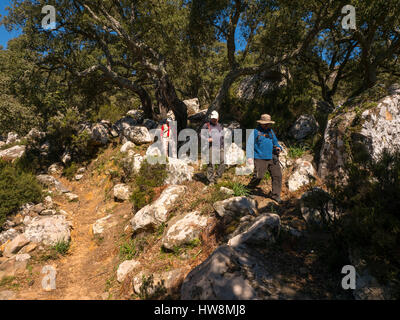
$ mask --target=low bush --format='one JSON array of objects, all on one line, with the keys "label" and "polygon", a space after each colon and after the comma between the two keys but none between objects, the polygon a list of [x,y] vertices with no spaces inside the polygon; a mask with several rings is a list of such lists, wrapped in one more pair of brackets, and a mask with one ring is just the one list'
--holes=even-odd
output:
[{"label": "low bush", "polygon": [[7,162],[0,160],[0,229],[5,222],[7,215],[15,212],[24,204],[29,202],[38,203],[42,200],[42,189],[35,176],[30,173],[25,172],[11,164]]},{"label": "low bush", "polygon": [[153,201],[154,195],[154,188],[162,186],[167,176],[166,164],[150,164],[145,160],[142,165],[138,173],[134,176],[133,181],[133,192],[131,197],[131,201],[133,202],[135,210],[139,210],[146,205]]},{"label": "low bush", "polygon": [[[390,154],[385,152],[377,162],[370,161],[363,166],[356,164],[349,165],[348,170],[349,179],[347,184],[333,189],[333,195],[339,206],[347,214],[335,224],[334,234],[336,239],[335,243],[338,247],[359,250],[362,259],[366,261],[371,273],[375,275],[382,283],[389,282],[400,288],[400,237],[400,182],[400,153]],[[400,291],[396,293],[400,298]]]}]

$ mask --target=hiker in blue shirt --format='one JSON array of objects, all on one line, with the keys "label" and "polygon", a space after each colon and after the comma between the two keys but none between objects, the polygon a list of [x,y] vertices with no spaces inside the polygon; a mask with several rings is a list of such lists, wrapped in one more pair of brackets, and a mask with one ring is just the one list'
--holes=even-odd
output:
[{"label": "hiker in blue shirt", "polygon": [[270,127],[270,125],[276,123],[271,120],[271,116],[267,114],[263,114],[257,122],[259,124],[250,135],[247,144],[247,148],[246,152],[249,164],[250,163],[254,162],[254,173],[248,187],[252,189],[258,186],[264,176],[266,171],[268,170],[272,179],[272,191],[270,195],[271,198],[279,203],[282,201],[280,197],[282,186],[282,174],[278,156],[282,148],[279,144],[274,132]]}]

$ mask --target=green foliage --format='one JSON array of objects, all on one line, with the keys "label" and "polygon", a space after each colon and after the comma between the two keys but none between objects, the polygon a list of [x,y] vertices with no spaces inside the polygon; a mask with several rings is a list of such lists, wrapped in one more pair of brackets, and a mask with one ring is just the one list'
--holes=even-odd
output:
[{"label": "green foliage", "polygon": [[137,254],[136,244],[135,241],[131,240],[126,242],[125,242],[120,246],[119,253],[121,260],[130,260],[134,258]]},{"label": "green foliage", "polygon": [[360,250],[362,258],[366,260],[370,270],[382,281],[391,281],[399,286],[400,272],[400,254],[398,250],[400,243],[400,217],[398,209],[400,205],[400,153],[390,154],[384,153],[378,162],[369,161],[364,168],[353,166],[348,167],[349,180],[347,185],[338,187],[334,191],[334,197],[338,202],[339,206],[347,213],[337,227],[336,236],[344,243],[352,249]]},{"label": "green foliage", "polygon": [[150,164],[145,160],[142,165],[138,173],[133,177],[134,183],[133,182],[134,187],[133,192],[131,197],[131,201],[133,202],[135,210],[139,210],[146,205],[153,201],[154,195],[154,188],[162,186],[167,176],[166,165],[157,163],[155,164]]},{"label": "green foliage", "polygon": [[306,147],[301,145],[302,146],[290,146],[288,152],[288,156],[293,159],[295,159],[299,158],[303,156],[307,149]]},{"label": "green foliage", "polygon": [[21,205],[30,202],[39,203],[42,199],[42,190],[34,175],[27,173],[4,161],[0,160],[0,229],[6,219],[6,216],[18,210]]},{"label": "green foliage", "polygon": [[62,240],[57,241],[57,243],[51,247],[51,251],[52,250],[64,256],[65,255],[66,255],[70,247],[70,241],[66,241],[62,239]]},{"label": "green foliage", "polygon": [[78,165],[74,162],[71,162],[68,166],[64,167],[63,172],[63,177],[64,175],[67,179],[72,180],[74,177],[78,169]]},{"label": "green foliage", "polygon": [[91,117],[92,121],[97,122],[97,121],[106,120],[110,121],[113,123],[122,118],[126,113],[129,110],[126,105],[120,104],[121,105],[110,104],[101,105],[97,113]]},{"label": "green foliage", "polygon": [[148,277],[144,275],[142,277],[142,283],[139,289],[139,298],[144,299],[148,299],[152,298],[154,299],[161,296],[166,295],[167,291],[164,284],[165,280],[161,280],[161,282],[155,283],[153,274],[148,276]]},{"label": "green foliage", "polygon": [[127,260],[131,260],[136,257],[142,252],[143,252],[145,248],[148,243],[146,238],[144,237],[139,237],[141,238],[136,238],[132,240],[129,240],[124,242],[120,245],[119,254],[121,261]]}]

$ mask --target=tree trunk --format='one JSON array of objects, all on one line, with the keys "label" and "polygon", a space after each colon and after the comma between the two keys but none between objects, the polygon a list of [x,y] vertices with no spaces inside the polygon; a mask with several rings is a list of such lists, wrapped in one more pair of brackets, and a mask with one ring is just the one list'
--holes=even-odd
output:
[{"label": "tree trunk", "polygon": [[165,73],[157,82],[157,95],[159,100],[163,106],[167,108],[167,110],[172,110],[175,116],[177,122],[177,126],[178,132],[186,128],[187,126],[187,106],[177,97],[175,89],[173,85]]},{"label": "tree trunk", "polygon": [[145,118],[152,119],[154,118],[153,112],[152,103],[151,99],[149,95],[145,89],[141,87],[140,90],[139,90],[135,92],[139,95],[144,113],[145,114]]}]

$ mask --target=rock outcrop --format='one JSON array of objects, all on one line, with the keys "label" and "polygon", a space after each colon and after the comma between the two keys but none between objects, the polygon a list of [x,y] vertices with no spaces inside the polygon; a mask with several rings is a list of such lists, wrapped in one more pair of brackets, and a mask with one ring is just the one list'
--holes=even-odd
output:
[{"label": "rock outcrop", "polygon": [[302,159],[298,159],[296,162],[296,166],[291,176],[289,177],[288,184],[289,191],[293,192],[296,191],[302,187],[309,184],[316,175],[316,172],[312,164],[308,161]]},{"label": "rock outcrop", "polygon": [[143,230],[150,229],[158,226],[167,221],[168,216],[168,212],[173,209],[178,200],[184,195],[187,190],[186,186],[173,185],[168,187],[163,191],[158,199],[151,204],[147,205],[138,211],[131,220],[131,224],[133,232],[137,232]]},{"label": "rock outcrop", "polygon": [[318,170],[319,176],[326,182],[332,182],[336,183],[348,179],[344,168],[346,163],[351,159],[354,161],[361,161],[367,159],[378,159],[385,148],[390,152],[397,150],[400,146],[400,88],[397,86],[393,86],[380,95],[387,95],[376,103],[369,102],[359,103],[355,103],[345,112],[336,114],[333,118],[329,120],[324,135],[324,143],[320,153],[320,160]]},{"label": "rock outcrop", "polygon": [[187,244],[199,237],[202,230],[207,224],[208,217],[202,216],[199,212],[195,211],[173,218],[168,224],[169,224],[162,239],[162,246],[167,249],[172,249],[176,246],[179,246]]}]

